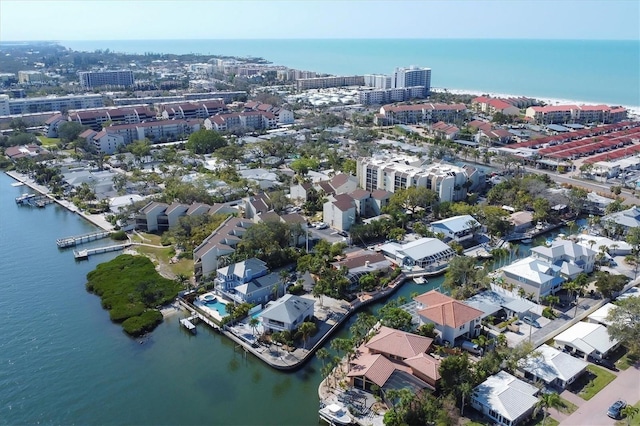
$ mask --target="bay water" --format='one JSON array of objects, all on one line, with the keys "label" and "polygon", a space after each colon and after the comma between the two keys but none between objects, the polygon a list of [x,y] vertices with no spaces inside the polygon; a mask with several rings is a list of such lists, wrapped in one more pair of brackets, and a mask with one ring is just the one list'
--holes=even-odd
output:
[{"label": "bay water", "polygon": [[61,41],[62,45],[76,50],[93,51],[97,49],[139,54],[150,53],[183,54],[191,53],[245,57],[261,57],[275,64],[298,69],[341,75],[351,75],[373,73],[391,73],[395,67],[415,65],[432,68],[432,86],[438,88],[457,89],[535,97],[573,100],[583,102],[602,103],[640,107],[640,40],[617,41],[613,40],[601,40],[437,39],[242,39],[225,40],[105,40]]},{"label": "bay water", "polygon": [[[78,216],[55,204],[41,209],[17,206],[13,199],[23,193],[32,192],[28,188],[11,186],[14,180],[0,172],[0,365],[0,425],[33,424],[89,424],[184,425],[199,424],[226,425],[318,425],[318,386],[321,380],[320,363],[314,359],[296,372],[285,373],[274,370],[252,356],[247,356],[225,337],[199,325],[197,336],[190,335],[179,326],[179,316],[170,317],[144,339],[133,339],[126,336],[118,325],[111,322],[98,297],[85,291],[86,275],[100,263],[112,259],[117,253],[92,256],[87,261],[75,262],[71,249],[59,250],[55,242],[57,238],[91,232],[97,229]],[[440,284],[443,278],[433,278],[428,285],[405,284],[395,297],[426,291]],[[345,337],[354,315],[336,336]],[[108,240],[100,240],[88,245],[108,245]],[[378,303],[370,308],[374,312],[383,305]]]}]

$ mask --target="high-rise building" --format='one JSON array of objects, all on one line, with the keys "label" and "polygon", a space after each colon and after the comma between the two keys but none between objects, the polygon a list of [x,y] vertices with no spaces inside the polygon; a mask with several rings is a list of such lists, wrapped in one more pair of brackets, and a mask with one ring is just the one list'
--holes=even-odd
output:
[{"label": "high-rise building", "polygon": [[396,68],[393,74],[391,83],[393,88],[403,88],[420,86],[425,87],[427,92],[430,92],[431,76],[431,68],[421,68],[413,66],[407,68],[400,67]]},{"label": "high-rise building", "polygon": [[79,72],[80,85],[84,88],[88,89],[105,86],[120,86],[125,87],[132,86],[134,82],[133,72],[129,70],[112,70],[110,71],[101,71]]},{"label": "high-rise building", "polygon": [[364,80],[365,86],[369,87],[373,87],[379,89],[390,89],[392,80],[391,76],[383,74],[364,74]]}]

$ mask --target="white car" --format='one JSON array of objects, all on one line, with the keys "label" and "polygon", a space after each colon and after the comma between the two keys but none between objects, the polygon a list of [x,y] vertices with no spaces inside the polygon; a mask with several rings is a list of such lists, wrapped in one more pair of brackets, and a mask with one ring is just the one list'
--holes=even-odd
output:
[{"label": "white car", "polygon": [[318,229],[320,230],[328,228],[328,225],[326,223],[322,222],[317,222],[319,223],[315,224],[316,229]]}]

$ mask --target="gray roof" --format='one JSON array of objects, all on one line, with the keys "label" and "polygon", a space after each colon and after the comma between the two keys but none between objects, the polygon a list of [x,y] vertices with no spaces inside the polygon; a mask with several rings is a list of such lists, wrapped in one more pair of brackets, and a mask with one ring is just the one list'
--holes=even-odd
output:
[{"label": "gray roof", "polygon": [[530,385],[508,373],[504,371],[500,371],[475,388],[473,399],[488,407],[501,415],[505,418],[512,421],[518,419],[534,407],[538,400],[536,396],[538,389],[534,386]]},{"label": "gray roof", "polygon": [[403,258],[406,257],[416,260],[452,250],[448,245],[436,238],[422,238],[415,241],[404,244],[392,243],[385,244],[380,247],[381,251],[390,255]]},{"label": "gray roof", "polygon": [[529,372],[547,383],[551,383],[557,378],[566,382],[582,372],[586,369],[588,363],[556,349],[544,344],[536,349],[538,356],[529,355],[527,358],[520,361],[518,366],[523,370]]},{"label": "gray roof", "polygon": [[617,340],[611,340],[607,330],[604,325],[584,322],[579,322],[555,337],[556,343],[567,343],[586,354],[590,354],[596,351],[602,354],[606,353],[619,343]]},{"label": "gray roof", "polygon": [[308,310],[315,302],[312,300],[289,294],[287,294],[266,308],[260,315],[261,317],[289,324],[293,323],[300,315]]},{"label": "gray roof", "polygon": [[555,240],[550,247],[542,246],[538,246],[531,249],[531,252],[541,254],[541,255],[555,259],[565,255],[573,259],[583,256],[593,256],[597,253],[589,248],[575,243],[569,240]]},{"label": "gray roof", "polygon": [[256,278],[244,284],[235,287],[235,292],[245,295],[245,298],[251,294],[259,290],[267,288],[272,288],[276,285],[282,281],[278,273],[271,273],[264,276]]},{"label": "gray roof", "polygon": [[479,226],[480,225],[472,216],[468,215],[462,215],[444,219],[439,221],[435,221],[431,223],[431,227],[436,227],[449,229],[453,233],[467,230],[471,229],[468,223],[470,221],[474,222],[475,226]]},{"label": "gray roof", "polygon": [[240,262],[218,269],[217,272],[222,274],[226,276],[231,275],[236,275],[237,277],[244,278],[247,271],[251,270],[252,274],[254,274],[259,271],[267,271],[266,263],[256,258],[251,258],[244,261]]},{"label": "gray roof", "polygon": [[628,228],[635,227],[640,227],[640,209],[634,206],[629,209],[602,217],[601,223],[605,223],[611,221]]}]

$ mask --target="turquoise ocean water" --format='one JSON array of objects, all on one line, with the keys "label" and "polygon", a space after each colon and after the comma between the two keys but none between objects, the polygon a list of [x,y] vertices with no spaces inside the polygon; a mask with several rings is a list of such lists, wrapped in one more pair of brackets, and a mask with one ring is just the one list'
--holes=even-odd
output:
[{"label": "turquoise ocean water", "polygon": [[[198,335],[193,336],[180,328],[177,316],[168,319],[141,342],[124,335],[120,326],[111,323],[97,296],[87,293],[85,287],[87,273],[117,254],[111,253],[92,257],[87,261],[75,262],[71,250],[59,250],[54,242],[57,238],[87,233],[96,229],[76,215],[56,205],[40,209],[16,206],[14,198],[29,190],[23,187],[12,187],[13,180],[0,172],[0,264],[2,271],[0,278],[0,425],[123,425],[318,425],[318,386],[321,380],[319,362],[314,359],[297,372],[281,373],[236,349],[231,341],[198,325]],[[423,286],[407,283],[396,295],[408,297],[413,292],[422,292],[440,284],[442,279],[438,278]],[[107,240],[93,242],[96,246],[107,245]]]},{"label": "turquoise ocean water", "polygon": [[373,73],[391,73],[394,67],[414,65],[432,68],[432,85],[438,88],[461,89],[539,97],[635,106],[640,106],[640,41],[522,40],[368,39],[280,40],[160,40],[110,41],[62,41],[62,45],[79,50],[109,49],[118,52],[191,53],[261,57],[275,64],[300,69],[342,75]]}]

